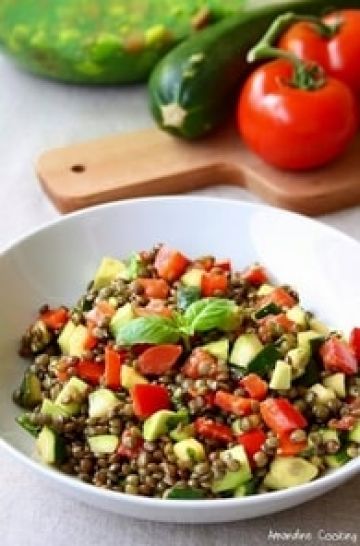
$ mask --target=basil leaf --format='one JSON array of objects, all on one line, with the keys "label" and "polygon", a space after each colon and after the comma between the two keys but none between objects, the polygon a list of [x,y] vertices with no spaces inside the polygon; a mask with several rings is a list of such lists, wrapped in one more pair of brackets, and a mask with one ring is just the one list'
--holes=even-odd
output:
[{"label": "basil leaf", "polygon": [[187,308],[184,315],[188,328],[190,334],[197,332],[202,332],[214,329],[227,330],[235,329],[239,326],[241,318],[240,312],[240,308],[231,300],[220,298],[205,298],[193,303]]},{"label": "basil leaf", "polygon": [[187,309],[189,306],[200,298],[200,288],[192,286],[185,287],[187,286],[181,286],[177,292],[177,305],[178,309],[183,311]]},{"label": "basil leaf", "polygon": [[180,333],[175,322],[171,319],[155,315],[153,316],[135,318],[120,328],[117,333],[116,338],[116,342],[123,345],[132,345],[140,343],[158,344],[169,343],[176,343],[180,337]]}]

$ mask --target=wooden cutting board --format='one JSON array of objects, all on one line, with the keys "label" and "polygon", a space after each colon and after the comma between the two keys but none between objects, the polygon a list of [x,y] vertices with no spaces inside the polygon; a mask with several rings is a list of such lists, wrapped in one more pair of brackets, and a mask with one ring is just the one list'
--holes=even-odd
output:
[{"label": "wooden cutting board", "polygon": [[43,188],[58,209],[65,213],[99,203],[125,198],[184,192],[198,188],[218,184],[231,184],[245,187],[273,205],[310,215],[316,215],[355,205],[360,203],[360,137],[355,141],[344,156],[327,167],[305,173],[290,173],[277,170],[267,165],[246,149],[237,136],[231,126],[201,141],[187,142],[172,137],[156,128],[133,133],[112,136],[45,152],[37,161],[37,173]]}]

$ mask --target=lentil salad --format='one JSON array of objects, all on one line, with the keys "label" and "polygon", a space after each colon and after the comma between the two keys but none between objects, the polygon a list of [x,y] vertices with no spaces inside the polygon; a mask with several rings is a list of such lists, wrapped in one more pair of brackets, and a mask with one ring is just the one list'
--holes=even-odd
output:
[{"label": "lentil salad", "polygon": [[354,328],[348,343],[340,333],[331,331],[301,306],[296,292],[289,287],[271,284],[265,268],[256,264],[243,271],[234,271],[230,261],[207,256],[192,260],[166,245],[158,245],[149,251],[135,253],[125,262],[111,258],[104,258],[86,292],[72,309],[41,307],[37,320],[28,328],[21,341],[20,355],[31,360],[13,400],[28,411],[17,419],[18,423],[36,437],[37,451],[44,462],[93,485],[131,494],[178,499],[207,499],[248,495],[300,485],[321,476],[327,469],[339,467],[360,454],[360,379],[358,369],[360,357],[360,328]]}]

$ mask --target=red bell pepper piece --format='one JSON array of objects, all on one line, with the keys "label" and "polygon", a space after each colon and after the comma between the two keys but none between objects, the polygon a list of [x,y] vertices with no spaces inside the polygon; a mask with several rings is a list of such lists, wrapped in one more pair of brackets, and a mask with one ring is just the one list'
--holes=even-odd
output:
[{"label": "red bell pepper piece", "polygon": [[271,303],[273,303],[279,307],[284,307],[289,308],[293,307],[297,303],[295,299],[285,289],[278,287],[273,290],[270,294],[261,298],[260,302],[259,307],[263,307]]},{"label": "red bell pepper piece", "polygon": [[254,429],[250,431],[237,436],[237,442],[243,446],[248,456],[251,458],[258,452],[260,451],[266,439],[266,433],[261,429]]},{"label": "red bell pepper piece", "polygon": [[210,297],[214,296],[218,292],[225,293],[228,287],[228,275],[224,272],[210,272],[208,273],[204,273],[201,280],[201,292],[202,296],[206,297]]},{"label": "red bell pepper piece", "polygon": [[69,313],[67,309],[63,307],[51,310],[50,309],[40,314],[40,318],[45,324],[49,328],[53,330],[57,330],[64,326],[68,320],[69,316]]},{"label": "red bell pepper piece", "polygon": [[251,399],[231,394],[225,391],[216,391],[215,397],[214,404],[222,409],[223,411],[234,414],[238,416],[245,416],[251,414],[253,410],[253,402]]},{"label": "red bell pepper piece", "polygon": [[335,337],[327,340],[321,347],[319,351],[325,368],[326,370],[344,373],[348,375],[353,375],[357,373],[358,369],[358,362],[349,344],[342,340]]},{"label": "red bell pepper piece", "polygon": [[169,393],[167,389],[163,385],[143,384],[137,384],[131,389],[131,394],[134,412],[137,417],[143,419],[162,409],[169,409],[171,405]]},{"label": "red bell pepper piece", "polygon": [[182,254],[176,250],[171,248],[164,244],[159,250],[156,255],[154,265],[157,271],[159,276],[169,282],[173,282],[179,279],[179,278],[184,272],[188,264],[189,264],[189,260]]},{"label": "red bell pepper piece", "polygon": [[350,339],[349,343],[352,350],[358,361],[359,363],[360,359],[360,328],[356,326],[352,331],[350,335]]},{"label": "red bell pepper piece", "polygon": [[[122,435],[120,444],[117,450],[117,454],[124,457],[131,459],[137,458],[141,451],[143,446],[144,440],[140,436],[134,440],[129,430],[125,430]],[[131,447],[128,445],[131,444]]]},{"label": "red bell pepper piece", "polygon": [[82,379],[93,385],[99,385],[100,380],[104,373],[104,364],[88,360],[80,360],[76,365],[76,375]]},{"label": "red bell pepper piece", "polygon": [[163,279],[144,278],[140,278],[136,280],[140,284],[144,290],[145,295],[149,298],[161,299],[162,300],[166,299],[169,293],[170,288],[167,282]]},{"label": "red bell pepper piece", "polygon": [[111,389],[116,390],[120,389],[121,383],[121,368],[124,358],[125,353],[116,351],[109,345],[105,347],[105,359],[104,382],[105,386]]},{"label": "red bell pepper piece", "polygon": [[253,399],[260,401],[265,400],[268,390],[268,386],[267,382],[262,379],[261,377],[254,373],[251,373],[240,380],[240,386],[244,388],[249,396]]},{"label": "red bell pepper piece", "polygon": [[277,454],[283,456],[293,456],[297,455],[306,449],[307,445],[307,439],[300,442],[295,442],[290,439],[291,432],[285,432],[279,435],[278,434],[279,446],[277,450]]},{"label": "red bell pepper piece", "polygon": [[140,372],[144,375],[161,375],[169,371],[173,367],[180,356],[183,350],[181,346],[168,344],[169,345],[159,345],[151,347],[144,351],[139,357],[137,366]]},{"label": "red bell pepper piece", "polygon": [[279,434],[292,431],[296,429],[302,429],[307,426],[307,422],[302,413],[295,408],[286,398],[269,398],[260,403],[260,412],[264,421],[269,428]]},{"label": "red bell pepper piece", "polygon": [[227,443],[231,442],[233,439],[233,433],[230,427],[216,422],[214,420],[203,417],[199,417],[194,422],[196,434],[205,438],[219,441]]},{"label": "red bell pepper piece", "polygon": [[259,286],[269,281],[265,268],[259,265],[253,265],[246,269],[242,274],[243,279],[255,286]]}]

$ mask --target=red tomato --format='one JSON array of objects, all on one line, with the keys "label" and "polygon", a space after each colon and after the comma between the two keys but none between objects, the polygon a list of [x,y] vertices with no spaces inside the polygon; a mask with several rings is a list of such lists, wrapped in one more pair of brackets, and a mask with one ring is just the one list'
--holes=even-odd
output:
[{"label": "red tomato", "polygon": [[163,385],[142,384],[138,384],[133,387],[131,391],[134,413],[139,418],[144,419],[156,412],[163,409],[169,409],[171,404],[168,390]]},{"label": "red tomato", "polygon": [[279,307],[283,307],[290,308],[296,305],[296,301],[285,289],[281,287],[276,287],[272,292],[266,296],[262,297],[259,303],[258,307],[261,308],[271,303],[273,303]]},{"label": "red tomato", "polygon": [[259,265],[253,265],[245,270],[242,274],[243,278],[251,284],[256,285],[254,286],[259,286],[264,283],[268,282],[268,276],[266,271],[265,268]]},{"label": "red tomato", "polygon": [[263,419],[267,426],[272,430],[280,434],[298,429],[306,428],[307,422],[303,415],[285,398],[269,398],[260,404],[260,412]]},{"label": "red tomato", "polygon": [[121,368],[125,354],[114,350],[111,346],[105,346],[105,359],[104,382],[105,386],[112,389],[116,390],[121,387]]},{"label": "red tomato", "polygon": [[277,60],[261,66],[253,72],[243,87],[238,106],[238,128],[246,144],[267,162],[283,169],[298,170],[314,168],[325,164],[342,154],[356,133],[358,123],[356,101],[350,89],[344,83],[328,77],[323,86],[313,90],[300,89],[291,84],[295,70],[290,62],[283,60]]},{"label": "red tomato", "polygon": [[103,375],[104,371],[104,365],[100,363],[92,361],[86,360],[80,360],[76,365],[76,375],[82,379],[93,385],[99,385],[100,380]]},{"label": "red tomato", "polygon": [[268,391],[268,384],[261,377],[254,373],[251,373],[243,378],[240,382],[240,386],[244,388],[250,397],[251,398],[256,400],[261,401],[265,399]]},{"label": "red tomato", "polygon": [[290,438],[291,432],[286,432],[288,433],[283,433],[279,435],[278,440],[279,438],[279,446],[277,450],[277,454],[283,456],[294,456],[300,453],[306,449],[307,445],[307,440],[299,442],[293,442]]},{"label": "red tomato", "polygon": [[153,298],[162,300],[166,299],[169,293],[169,286],[167,282],[163,279],[138,278],[136,282],[140,284],[143,288],[146,296],[149,298]]},{"label": "red tomato", "polygon": [[204,273],[201,280],[201,292],[202,296],[207,297],[211,297],[218,294],[218,292],[222,294],[227,291],[228,285],[228,275],[224,272],[211,272],[207,273]]},{"label": "red tomato", "polygon": [[222,409],[223,411],[231,413],[238,416],[245,416],[251,414],[253,410],[254,405],[251,399],[231,394],[225,391],[216,391],[215,397],[214,404]]},{"label": "red tomato", "polygon": [[182,254],[176,250],[172,249],[165,245],[163,245],[159,250],[156,255],[154,264],[157,271],[160,277],[170,282],[176,281],[184,272],[186,268],[190,261]]},{"label": "red tomato", "polygon": [[193,379],[199,379],[204,377],[209,378],[216,378],[219,372],[218,362],[217,359],[205,350],[201,348],[195,348],[190,355],[182,368],[181,373],[186,377]]},{"label": "red tomato", "polygon": [[227,443],[231,442],[233,439],[233,434],[231,428],[225,425],[217,423],[211,419],[199,417],[194,422],[196,432],[199,436],[203,436],[205,438],[221,441]]},{"label": "red tomato", "polygon": [[138,368],[141,374],[146,375],[161,375],[169,371],[175,364],[182,352],[182,347],[178,345],[172,345],[159,345],[151,347],[144,351],[138,358]]},{"label": "red tomato", "polygon": [[346,342],[335,337],[333,337],[326,341],[321,347],[319,351],[325,368],[326,370],[338,372],[342,372],[348,375],[353,375],[357,373],[358,369],[358,364],[353,352],[352,351],[350,346]]},{"label": "red tomato", "polygon": [[350,336],[350,346],[356,357],[359,362],[360,360],[360,328],[354,328],[351,333]]},{"label": "red tomato", "polygon": [[261,429],[254,429],[250,431],[237,436],[237,442],[243,446],[248,456],[251,457],[256,453],[260,451],[266,439],[266,433]]},{"label": "red tomato", "polygon": [[63,307],[59,307],[61,308],[51,310],[50,309],[40,314],[40,318],[45,324],[49,329],[57,330],[64,326],[68,320],[69,316],[69,313],[67,309]]},{"label": "red tomato", "polygon": [[316,25],[310,22],[302,22],[294,24],[284,34],[280,40],[279,47],[292,52],[303,61],[314,61],[323,67],[329,75],[346,83],[359,97],[360,93],[360,74],[357,68],[360,56],[360,10],[343,10],[325,16],[322,20],[326,25],[338,25],[337,30],[328,38],[324,36]]}]

